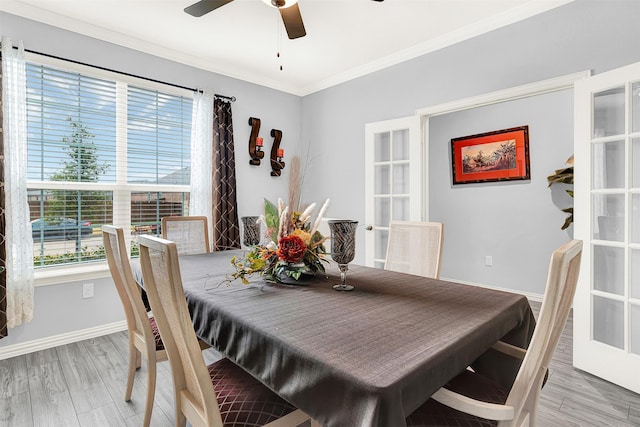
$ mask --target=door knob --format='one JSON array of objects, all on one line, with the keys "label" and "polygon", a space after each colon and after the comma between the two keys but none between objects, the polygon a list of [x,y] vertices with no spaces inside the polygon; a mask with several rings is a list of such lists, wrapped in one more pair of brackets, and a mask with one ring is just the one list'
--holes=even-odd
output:
[{"label": "door knob", "polygon": [[365,227],[365,230],[368,231],[369,231],[373,230],[373,226],[371,224],[367,224]]}]

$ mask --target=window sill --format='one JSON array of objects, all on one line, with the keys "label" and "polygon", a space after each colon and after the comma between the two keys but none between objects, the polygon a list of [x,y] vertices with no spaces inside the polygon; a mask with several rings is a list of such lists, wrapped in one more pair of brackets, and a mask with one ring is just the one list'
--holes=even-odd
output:
[{"label": "window sill", "polygon": [[63,284],[79,281],[111,277],[107,263],[106,262],[97,262],[79,266],[65,266],[36,269],[34,273],[35,279],[35,286],[43,286]]}]

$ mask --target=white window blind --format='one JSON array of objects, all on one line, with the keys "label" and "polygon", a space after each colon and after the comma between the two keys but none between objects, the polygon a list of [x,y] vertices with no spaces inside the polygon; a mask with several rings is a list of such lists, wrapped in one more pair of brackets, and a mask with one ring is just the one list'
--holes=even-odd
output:
[{"label": "white window blind", "polygon": [[[37,267],[93,261],[104,259],[101,231],[101,224],[115,224],[123,227],[134,236],[140,233],[160,233],[160,221],[163,216],[188,214],[190,167],[190,139],[192,99],[112,79],[93,76],[89,73],[68,71],[40,64],[27,63],[28,166],[29,203],[34,241],[34,262]],[[132,253],[137,254],[137,245],[133,242]]]}]

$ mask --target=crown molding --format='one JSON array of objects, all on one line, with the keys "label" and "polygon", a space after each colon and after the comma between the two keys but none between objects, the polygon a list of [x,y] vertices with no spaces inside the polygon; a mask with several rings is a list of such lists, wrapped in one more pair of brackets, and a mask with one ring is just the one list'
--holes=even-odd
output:
[{"label": "crown molding", "polygon": [[532,1],[471,25],[409,48],[305,86],[292,85],[285,81],[269,79],[257,73],[249,72],[236,67],[219,64],[213,65],[210,60],[205,60],[137,38],[71,18],[15,0],[3,0],[0,4],[0,10],[12,14],[125,47],[197,68],[302,97],[424,55],[491,31],[517,22],[572,2],[576,0],[556,0],[548,2]]},{"label": "crown molding", "polygon": [[575,1],[576,0],[557,0],[552,2],[531,2],[504,12],[500,14],[428,41],[403,50],[344,72],[303,88],[300,92],[304,96],[363,76],[444,48],[475,37],[499,28],[512,24]]}]

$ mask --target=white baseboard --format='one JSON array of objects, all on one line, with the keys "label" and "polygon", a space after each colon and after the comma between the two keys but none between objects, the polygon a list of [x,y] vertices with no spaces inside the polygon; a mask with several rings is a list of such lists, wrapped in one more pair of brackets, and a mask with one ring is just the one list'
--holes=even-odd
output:
[{"label": "white baseboard", "polygon": [[22,355],[63,345],[113,333],[122,331],[127,329],[126,321],[124,320],[95,327],[44,338],[16,344],[5,347],[0,347],[0,360]]},{"label": "white baseboard", "polygon": [[456,279],[442,278],[441,276],[440,280],[448,281],[462,284],[471,286],[480,287],[502,291],[507,292],[520,294],[525,296],[531,301],[542,302],[543,298],[543,294],[530,293],[528,292],[518,291],[511,289],[504,288],[498,287],[482,284],[470,282],[463,281]]}]

